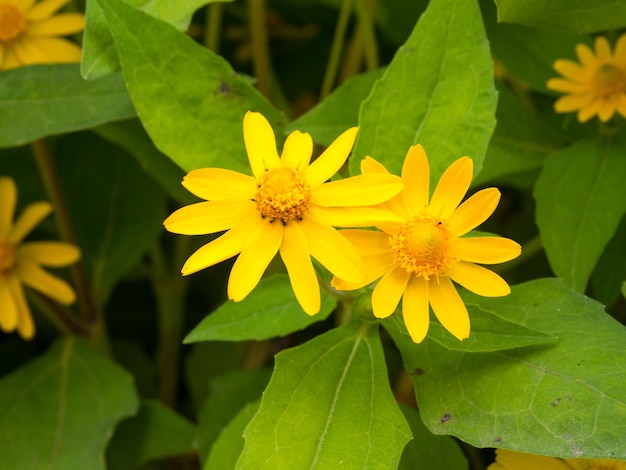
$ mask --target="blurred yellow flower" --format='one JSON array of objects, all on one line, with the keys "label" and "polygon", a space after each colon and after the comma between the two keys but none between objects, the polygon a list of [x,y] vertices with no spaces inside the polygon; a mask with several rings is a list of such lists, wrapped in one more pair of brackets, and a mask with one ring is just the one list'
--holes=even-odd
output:
[{"label": "blurred yellow flower", "polygon": [[7,333],[16,330],[25,340],[34,336],[34,323],[23,290],[23,284],[65,305],[75,302],[75,293],[66,282],[42,269],[42,266],[53,267],[63,267],[74,263],[80,256],[80,252],[74,245],[56,241],[45,241],[21,242],[51,211],[52,207],[48,202],[39,202],[28,205],[14,223],[13,220],[17,198],[17,189],[12,178],[0,177],[0,328]]},{"label": "blurred yellow flower", "polygon": [[496,462],[491,464],[487,470],[594,470],[626,470],[626,462],[622,461],[605,459],[565,459],[529,454],[501,449],[496,449]]},{"label": "blurred yellow flower", "polygon": [[244,140],[253,176],[218,168],[197,169],[185,176],[183,184],[189,191],[206,201],[181,208],[164,221],[167,231],[181,234],[196,235],[227,231],[223,235],[197,250],[184,264],[181,274],[188,275],[238,255],[229,277],[228,298],[240,302],[254,289],[271,260],[279,253],[286,267],[295,296],[305,312],[311,316],[320,310],[319,286],[310,256],[314,258],[332,273],[355,282],[365,278],[365,268],[357,251],[333,226],[351,227],[372,225],[378,222],[398,219],[387,211],[363,207],[386,201],[400,192],[403,186],[400,178],[387,174],[363,175],[331,182],[325,182],[342,167],[351,151],[358,129],[352,128],[344,132],[311,164],[313,144],[310,134],[294,131],[287,137],[280,159],[277,152],[274,133],[268,121],[259,113],[247,112],[243,122]]},{"label": "blurred yellow flower", "polygon": [[69,0],[44,0],[38,3],[33,0],[0,0],[0,71],[28,65],[43,63],[64,63],[79,62],[81,58],[81,50],[78,45],[57,36],[62,36],[77,33],[83,30],[85,24],[84,15],[80,13],[63,13],[54,15],[59,9],[69,2]]},{"label": "blurred yellow flower", "polygon": [[558,99],[555,104],[555,110],[560,113],[576,112],[579,122],[585,122],[597,115],[601,121],[606,122],[617,112],[626,118],[626,33],[618,39],[613,52],[607,39],[600,36],[595,39],[595,54],[586,44],[577,44],[576,51],[580,63],[567,60],[557,60],[554,65],[555,70],[565,78],[550,79],[547,83],[547,87],[553,90],[566,93],[566,95]]},{"label": "blurred yellow flower", "polygon": [[[360,252],[369,271],[366,280],[355,283],[338,276],[331,282],[336,289],[347,290],[360,288],[380,278],[372,294],[373,315],[381,319],[393,314],[402,297],[402,312],[407,329],[414,342],[420,343],[426,335],[429,327],[429,304],[442,325],[460,340],[467,338],[470,331],[469,315],[452,281],[456,282],[474,293],[484,296],[503,296],[510,293],[510,287],[499,275],[473,263],[495,264],[511,260],[520,254],[521,248],[516,242],[502,237],[481,237],[459,238],[481,224],[493,213],[500,199],[500,192],[494,187],[479,191],[459,206],[470,185],[473,172],[473,164],[470,158],[464,157],[456,161],[444,172],[429,202],[429,165],[421,144],[409,148],[402,170],[403,192],[384,205],[402,219],[401,223],[394,222],[376,225],[383,231],[359,230],[344,230],[340,231]],[[388,173],[383,165],[367,157],[361,164],[362,174]]]}]

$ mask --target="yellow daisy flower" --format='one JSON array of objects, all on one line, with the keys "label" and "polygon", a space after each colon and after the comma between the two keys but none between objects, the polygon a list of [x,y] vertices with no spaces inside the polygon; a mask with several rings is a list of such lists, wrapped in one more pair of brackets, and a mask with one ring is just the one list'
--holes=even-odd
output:
[{"label": "yellow daisy flower", "polygon": [[616,112],[626,117],[626,33],[617,40],[613,53],[606,37],[596,37],[595,42],[595,54],[586,44],[577,44],[576,51],[580,63],[567,60],[557,60],[554,65],[555,70],[565,78],[558,78],[550,79],[547,83],[547,88],[568,94],[556,100],[555,110],[560,113],[564,113],[577,111],[577,117],[580,123],[587,121],[596,115],[604,122],[608,121]]},{"label": "yellow daisy flower", "polygon": [[236,302],[244,299],[257,284],[271,260],[279,253],[286,267],[296,298],[306,313],[313,316],[320,308],[319,286],[310,257],[314,258],[332,273],[353,281],[359,281],[365,277],[365,268],[357,250],[332,226],[361,227],[398,218],[389,212],[365,207],[386,201],[400,192],[403,186],[400,178],[386,174],[363,175],[330,182],[325,182],[342,167],[351,151],[358,129],[352,128],[344,132],[314,161],[310,163],[313,147],[311,135],[297,131],[292,132],[287,138],[280,159],[277,152],[274,133],[268,121],[259,113],[247,112],[243,122],[244,140],[253,176],[218,168],[192,170],[183,180],[184,187],[205,201],[181,208],[164,221],[167,231],[181,234],[196,235],[227,231],[223,235],[197,250],[184,264],[181,274],[188,275],[238,255],[229,277],[228,297]]},{"label": "yellow daisy flower", "polygon": [[57,36],[62,36],[77,33],[83,30],[85,24],[84,15],[79,13],[63,13],[55,15],[58,10],[69,2],[69,0],[44,0],[38,3],[33,0],[0,0],[0,70],[5,70],[33,64],[46,63],[64,63],[81,62],[81,50],[79,46]]},{"label": "yellow daisy flower", "polygon": [[[429,325],[429,303],[442,325],[461,341],[469,336],[470,324],[468,313],[452,281],[479,295],[488,296],[503,296],[511,293],[508,285],[500,276],[474,263],[494,264],[511,260],[520,254],[521,248],[515,241],[500,237],[482,237],[460,238],[485,221],[494,211],[501,195],[497,188],[483,189],[459,206],[470,185],[474,166],[470,158],[464,157],[456,161],[444,172],[429,202],[429,167],[427,156],[420,144],[409,149],[402,168],[403,192],[385,204],[388,209],[402,218],[402,223],[378,224],[382,231],[346,230],[340,231],[360,252],[369,271],[366,280],[355,283],[338,276],[331,282],[336,289],[347,290],[360,288],[381,278],[373,290],[372,305],[374,315],[379,318],[385,318],[394,312],[401,298],[404,321],[413,341],[419,344],[426,336]],[[362,174],[387,173],[383,165],[367,157],[361,164]]]},{"label": "yellow daisy flower", "polygon": [[52,207],[48,202],[39,202],[28,205],[14,223],[13,220],[18,191],[12,178],[0,177],[0,328],[5,332],[17,331],[25,339],[32,338],[35,330],[30,310],[26,301],[22,285],[23,284],[65,305],[75,302],[75,293],[65,281],[45,271],[41,266],[54,267],[65,267],[75,262],[80,256],[80,252],[74,245],[56,241],[45,241],[21,242],[51,211]]},{"label": "yellow daisy flower", "polygon": [[487,470],[594,470],[626,470],[626,462],[622,461],[606,459],[565,459],[529,454],[501,449],[496,449],[496,462],[491,464]]}]

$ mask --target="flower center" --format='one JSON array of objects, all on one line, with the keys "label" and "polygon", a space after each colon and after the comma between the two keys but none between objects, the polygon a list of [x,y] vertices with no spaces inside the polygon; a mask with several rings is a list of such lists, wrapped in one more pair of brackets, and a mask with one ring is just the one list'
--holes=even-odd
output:
[{"label": "flower center", "polygon": [[310,190],[303,176],[298,176],[293,169],[286,167],[278,167],[268,171],[261,177],[255,198],[257,209],[263,218],[268,218],[271,223],[278,218],[285,226],[288,221],[301,220],[308,208],[311,197]]},{"label": "flower center", "polygon": [[390,242],[397,262],[409,272],[423,277],[427,280],[432,276],[445,275],[448,268],[452,262],[449,252],[449,241],[451,237],[450,233],[445,222],[429,216],[418,216],[409,221],[397,232],[390,237]]},{"label": "flower center", "polygon": [[617,97],[618,94],[626,93],[626,77],[623,71],[618,67],[612,64],[604,64],[597,69],[594,76],[594,80],[597,87],[597,93],[600,97],[605,98]]},{"label": "flower center", "polygon": [[13,247],[11,243],[3,238],[0,238],[0,275],[4,274],[12,269],[15,263],[15,252]]},{"label": "flower center", "polygon": [[16,5],[11,2],[0,2],[0,41],[9,41],[15,39],[23,33],[26,27],[26,20],[24,14]]}]

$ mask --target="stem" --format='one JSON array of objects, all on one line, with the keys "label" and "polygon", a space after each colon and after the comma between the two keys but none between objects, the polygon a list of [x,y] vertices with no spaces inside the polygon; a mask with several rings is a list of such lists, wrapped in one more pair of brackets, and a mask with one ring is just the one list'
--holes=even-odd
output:
[{"label": "stem", "polygon": [[357,27],[347,47],[347,50],[339,80],[342,83],[349,78],[357,74],[361,68],[363,57],[363,43],[362,36],[360,33],[360,28]]},{"label": "stem", "polygon": [[74,315],[66,308],[60,305],[49,298],[34,291],[27,291],[27,295],[30,302],[36,306],[64,335],[76,335],[89,336],[92,332],[92,328],[80,318]]},{"label": "stem", "polygon": [[374,7],[374,2],[370,2],[369,0],[357,0],[356,5],[356,9],[359,20],[359,30],[360,34],[363,39],[366,66],[368,71],[376,70],[379,66],[378,53],[378,49],[376,40],[372,14]]},{"label": "stem", "polygon": [[[48,195],[55,209],[55,217],[61,237],[66,242],[78,245],[69,214],[65,198],[60,185],[52,156],[45,141],[42,139],[32,142],[32,150],[42,179]],[[87,323],[95,327],[100,321],[99,312],[95,306],[87,278],[83,262],[80,259],[70,267],[74,285],[77,295],[79,309]]]},{"label": "stem", "polygon": [[252,45],[252,53],[253,65],[259,91],[265,96],[269,98],[271,89],[271,79],[270,64],[268,42],[266,26],[266,9],[265,0],[249,0],[250,22],[250,26]]},{"label": "stem", "polygon": [[210,50],[215,53],[218,53],[220,46],[221,27],[223,14],[223,3],[219,2],[209,4],[206,8],[206,18],[204,32],[204,45]]},{"label": "stem", "polygon": [[328,63],[323,80],[320,96],[320,101],[324,99],[331,91],[336,80],[337,72],[339,65],[344,39],[352,5],[352,0],[344,0],[341,5],[339,16],[335,30]]}]

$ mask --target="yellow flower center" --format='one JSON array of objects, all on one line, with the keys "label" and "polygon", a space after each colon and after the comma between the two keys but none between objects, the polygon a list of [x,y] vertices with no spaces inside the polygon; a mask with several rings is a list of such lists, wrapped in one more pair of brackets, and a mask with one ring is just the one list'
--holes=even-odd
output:
[{"label": "yellow flower center", "polygon": [[1,275],[9,271],[14,267],[15,261],[15,252],[13,247],[11,243],[3,238],[0,238],[0,275]]},{"label": "yellow flower center", "polygon": [[14,39],[21,35],[26,28],[26,20],[24,14],[18,6],[11,2],[0,2],[0,41],[9,41]]},{"label": "yellow flower center", "polygon": [[397,232],[390,237],[390,241],[396,262],[410,273],[423,277],[427,280],[432,276],[445,275],[452,261],[449,252],[449,242],[451,235],[445,222],[429,216],[418,216],[409,221]]},{"label": "yellow flower center", "polygon": [[293,220],[301,220],[308,208],[311,197],[310,189],[304,177],[299,175],[292,169],[288,167],[278,167],[268,171],[261,177],[255,198],[257,209],[263,218],[268,218],[271,223],[278,219],[284,224]]},{"label": "yellow flower center", "polygon": [[610,98],[618,96],[623,93],[626,93],[626,76],[623,70],[612,64],[604,64],[597,69],[594,76],[594,80],[596,87],[596,93],[602,98]]}]

